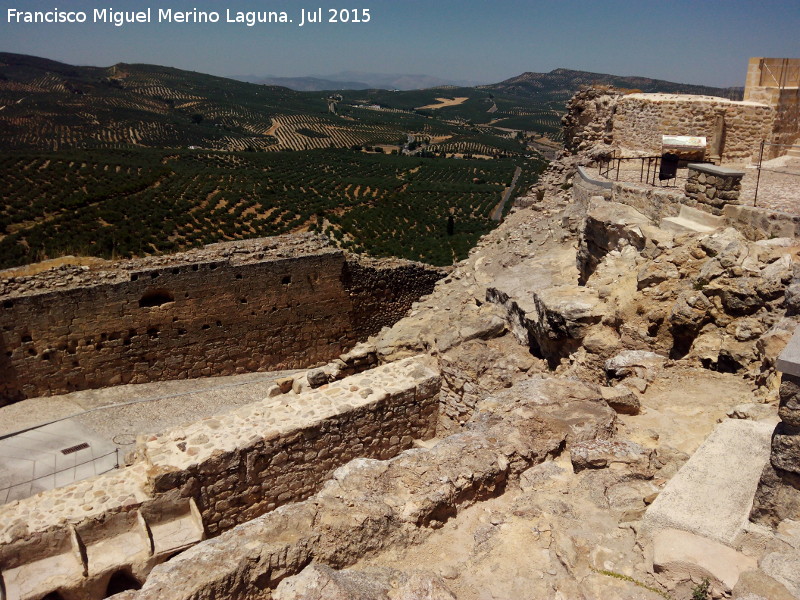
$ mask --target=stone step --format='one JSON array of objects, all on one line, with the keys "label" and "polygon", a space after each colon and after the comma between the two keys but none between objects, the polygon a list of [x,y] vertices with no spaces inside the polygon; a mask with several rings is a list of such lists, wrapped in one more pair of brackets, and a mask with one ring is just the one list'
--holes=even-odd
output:
[{"label": "stone step", "polygon": [[668,483],[644,515],[640,533],[646,539],[650,539],[663,529],[678,529],[731,546],[747,525],[754,497],[763,468],[769,459],[771,435],[778,417],[774,422],[756,422],[745,420],[727,420],[720,423],[681,469]]},{"label": "stone step", "polygon": [[790,148],[786,154],[787,156],[796,157],[800,157],[800,148]]},{"label": "stone step", "polygon": [[666,217],[661,220],[660,228],[679,233],[693,232],[696,233],[709,233],[725,227],[726,221],[724,217],[716,216],[702,210],[684,205],[682,205],[678,217]]},{"label": "stone step", "polygon": [[710,233],[717,230],[717,228],[699,224],[692,220],[680,217],[666,217],[661,220],[660,227],[663,229],[677,233]]}]

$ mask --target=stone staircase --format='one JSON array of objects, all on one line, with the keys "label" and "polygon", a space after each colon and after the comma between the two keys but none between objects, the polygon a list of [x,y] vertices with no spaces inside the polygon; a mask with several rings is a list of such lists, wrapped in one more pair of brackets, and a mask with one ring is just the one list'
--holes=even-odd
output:
[{"label": "stone staircase", "polygon": [[725,218],[712,215],[704,211],[684,205],[682,205],[678,217],[666,217],[661,220],[660,228],[677,233],[710,233],[722,229],[726,226],[726,222]]}]

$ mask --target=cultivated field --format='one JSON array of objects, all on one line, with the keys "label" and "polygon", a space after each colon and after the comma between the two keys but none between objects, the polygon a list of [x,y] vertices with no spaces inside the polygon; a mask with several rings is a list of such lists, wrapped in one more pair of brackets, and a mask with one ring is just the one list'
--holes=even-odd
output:
[{"label": "cultivated field", "polygon": [[[350,150],[324,149],[293,152],[224,152],[127,149],[47,153],[9,152],[0,158],[0,185],[4,191],[0,223],[0,267],[9,267],[66,254],[107,257],[141,255],[171,252],[212,242],[308,230],[324,231],[343,247],[382,256],[394,255],[443,265],[465,256],[478,237],[496,226],[489,217],[518,165],[524,169],[519,186],[529,185],[544,166],[544,161],[519,159],[467,160],[394,156]],[[452,234],[447,233],[450,214],[454,220]]]}]

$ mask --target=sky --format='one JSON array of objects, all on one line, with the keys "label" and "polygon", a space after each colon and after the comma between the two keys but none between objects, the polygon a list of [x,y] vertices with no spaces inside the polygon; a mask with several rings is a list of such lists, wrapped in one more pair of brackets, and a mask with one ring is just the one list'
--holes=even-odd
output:
[{"label": "sky", "polygon": [[[467,80],[477,83],[494,83],[527,71],[546,72],[559,67],[619,75],[636,75],[678,82],[719,86],[743,86],[749,57],[800,57],[800,0],[673,0],[657,2],[648,0],[342,0],[338,2],[281,0],[174,0],[170,3],[145,0],[90,1],[71,0],[0,0],[0,51],[37,55],[72,64],[106,66],[120,62],[157,64],[224,76],[307,76],[352,71],[433,75],[448,80]],[[87,23],[9,23],[8,11],[55,11],[86,11]],[[153,22],[123,25],[91,22],[95,8],[128,11],[151,9]],[[221,15],[218,24],[157,23],[158,8],[179,11],[216,11]],[[363,18],[363,10],[369,11],[369,23],[308,23],[300,27],[301,10],[316,12],[321,7],[326,22],[331,9],[348,9]],[[225,22],[228,9],[234,16],[237,11],[285,11],[294,22],[247,25]]]}]

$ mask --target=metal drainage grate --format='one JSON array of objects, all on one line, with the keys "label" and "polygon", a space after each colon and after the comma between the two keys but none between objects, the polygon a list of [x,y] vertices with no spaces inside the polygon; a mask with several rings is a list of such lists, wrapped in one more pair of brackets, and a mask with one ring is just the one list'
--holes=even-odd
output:
[{"label": "metal drainage grate", "polygon": [[84,442],[61,450],[62,455],[68,455],[90,447],[89,443]]}]

